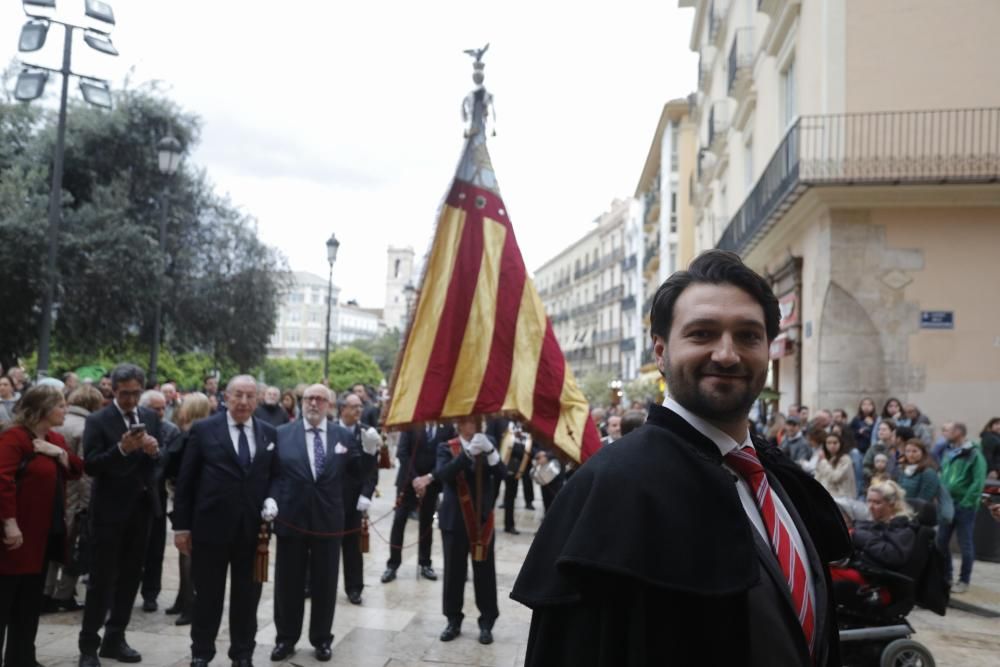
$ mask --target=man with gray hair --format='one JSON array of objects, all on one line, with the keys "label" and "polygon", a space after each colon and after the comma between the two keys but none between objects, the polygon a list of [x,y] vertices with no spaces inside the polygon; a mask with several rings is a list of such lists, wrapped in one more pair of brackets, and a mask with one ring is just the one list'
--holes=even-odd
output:
[{"label": "man with gray hair", "polygon": [[[143,601],[142,608],[144,612],[155,612],[158,608],[157,598],[161,590],[162,570],[165,547],[167,518],[165,511],[153,518],[146,554],[141,590]],[[153,411],[161,419],[161,432],[162,454],[157,460],[154,477],[155,487],[162,508],[166,508],[167,498],[164,470],[171,452],[176,448],[180,435],[180,429],[165,416],[167,402],[165,394],[155,390],[147,390],[140,397],[139,406]]]},{"label": "man with gray hair", "polygon": [[263,400],[257,407],[255,411],[254,416],[269,423],[276,428],[288,423],[289,419],[287,411],[280,404],[281,393],[278,387],[265,385],[262,389],[263,396]]},{"label": "man with gray hair", "polygon": [[227,572],[230,578],[229,630],[230,638],[229,656],[235,667],[249,667],[252,663],[257,625],[256,615],[262,584],[253,580],[258,533],[261,521],[272,522],[278,515],[278,504],[268,495],[271,484],[278,476],[279,466],[275,428],[253,415],[257,400],[257,386],[253,376],[239,375],[230,380],[225,393],[225,409],[208,418],[195,422],[189,431],[176,491],[173,518],[176,546],[180,552],[191,556],[193,584],[196,592],[191,630],[193,667],[207,667],[215,655],[215,642],[222,618]]}]

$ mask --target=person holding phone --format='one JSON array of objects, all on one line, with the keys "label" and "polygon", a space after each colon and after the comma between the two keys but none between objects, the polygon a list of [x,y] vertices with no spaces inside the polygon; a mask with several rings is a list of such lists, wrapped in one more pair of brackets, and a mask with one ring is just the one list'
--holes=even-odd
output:
[{"label": "person holding phone", "polygon": [[[93,479],[91,503],[93,550],[97,554],[91,570],[79,640],[80,667],[100,666],[99,656],[113,658],[121,662],[140,662],[141,654],[127,644],[125,634],[141,580],[147,542],[153,517],[163,513],[154,478],[156,460],[160,453],[161,424],[156,412],[138,406],[145,382],[144,370],[132,364],[119,364],[111,373],[113,400],[109,405],[87,417],[83,437],[85,471]],[[103,624],[105,630],[103,642],[99,632]]]}]

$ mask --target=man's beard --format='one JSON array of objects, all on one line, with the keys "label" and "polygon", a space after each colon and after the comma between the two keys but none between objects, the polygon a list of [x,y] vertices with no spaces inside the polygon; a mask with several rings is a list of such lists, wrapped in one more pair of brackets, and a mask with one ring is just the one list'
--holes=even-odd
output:
[{"label": "man's beard", "polygon": [[[749,411],[762,389],[766,378],[764,372],[756,376],[743,363],[726,369],[711,362],[697,369],[695,377],[682,370],[672,368],[669,357],[665,355],[664,374],[670,396],[685,408],[698,416],[710,421],[731,422],[747,418]],[[719,388],[713,391],[702,390],[699,382],[708,374],[723,376],[730,376],[734,378],[727,390]]]}]

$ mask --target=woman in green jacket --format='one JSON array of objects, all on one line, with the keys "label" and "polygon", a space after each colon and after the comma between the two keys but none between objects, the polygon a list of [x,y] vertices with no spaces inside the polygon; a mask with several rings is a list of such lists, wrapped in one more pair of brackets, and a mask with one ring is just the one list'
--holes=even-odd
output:
[{"label": "woman in green jacket", "polygon": [[929,502],[937,500],[940,489],[939,477],[934,467],[933,459],[929,456],[926,444],[918,438],[914,438],[907,441],[904,447],[904,463],[897,468],[897,482],[906,492],[906,499],[916,498]]}]

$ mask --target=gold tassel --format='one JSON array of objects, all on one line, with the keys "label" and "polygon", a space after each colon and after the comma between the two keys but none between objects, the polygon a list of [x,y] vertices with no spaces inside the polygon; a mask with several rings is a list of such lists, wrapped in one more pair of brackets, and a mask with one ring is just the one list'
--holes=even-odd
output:
[{"label": "gold tassel", "polygon": [[360,538],[359,543],[360,551],[363,555],[369,552],[369,529],[367,513],[363,513],[362,520]]},{"label": "gold tassel", "polygon": [[268,581],[269,559],[269,551],[270,531],[268,522],[262,522],[258,535],[258,542],[256,552],[254,571],[254,583],[263,583]]}]

